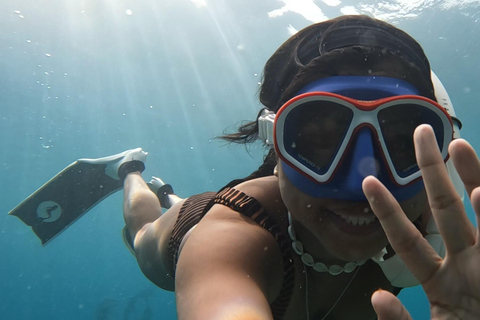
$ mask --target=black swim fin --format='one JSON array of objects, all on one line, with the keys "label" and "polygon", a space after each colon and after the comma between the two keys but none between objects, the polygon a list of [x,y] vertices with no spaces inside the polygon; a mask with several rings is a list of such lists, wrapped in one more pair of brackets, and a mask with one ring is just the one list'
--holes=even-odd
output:
[{"label": "black swim fin", "polygon": [[41,241],[45,245],[105,198],[122,188],[122,182],[118,177],[116,170],[123,161],[134,159],[134,155],[141,155],[141,148],[126,151],[113,156],[96,159],[79,159],[64,169],[12,210],[9,214],[16,216],[31,228]]}]

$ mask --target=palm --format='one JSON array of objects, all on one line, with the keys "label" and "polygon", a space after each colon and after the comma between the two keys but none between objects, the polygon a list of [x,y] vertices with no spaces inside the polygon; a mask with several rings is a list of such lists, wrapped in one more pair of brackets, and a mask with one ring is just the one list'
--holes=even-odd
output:
[{"label": "palm", "polygon": [[[447,252],[444,260],[438,255],[403,213],[399,205],[384,186],[375,178],[367,178],[364,182],[364,191],[384,229],[392,246],[422,285],[430,302],[432,319],[480,319],[480,242],[479,235],[466,216],[463,203],[451,183],[438,150],[432,130],[426,126],[421,126],[416,131],[414,137],[418,163],[421,169],[432,213],[446,247]],[[456,140],[451,145],[449,150],[478,218],[480,214],[480,164],[472,148],[464,140]],[[372,301],[380,320],[393,319],[411,319],[399,300],[383,291],[373,296]]]},{"label": "palm", "polygon": [[472,246],[460,252],[447,256],[440,265],[437,272],[433,275],[431,279],[421,284],[426,293],[431,305],[431,313],[432,319],[477,319],[480,312],[480,274],[479,276],[480,256],[477,246]]}]

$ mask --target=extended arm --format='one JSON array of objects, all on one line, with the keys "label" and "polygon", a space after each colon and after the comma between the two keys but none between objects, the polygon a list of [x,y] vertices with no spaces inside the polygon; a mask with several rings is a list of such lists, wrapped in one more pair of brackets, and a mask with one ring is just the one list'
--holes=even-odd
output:
[{"label": "extended arm", "polygon": [[270,233],[249,219],[230,209],[220,205],[215,205],[194,230],[186,242],[180,254],[176,272],[176,291],[178,315],[180,320],[210,319],[228,320],[232,319],[271,320],[272,316],[269,305],[278,295],[283,278],[283,268],[281,254],[277,243]]},{"label": "extended arm", "polygon": [[175,203],[169,210],[162,215],[161,204],[156,194],[152,192],[141,176],[139,171],[127,174],[124,183],[124,218],[134,246],[135,255],[140,268],[147,278],[161,288],[172,291],[174,290],[173,265],[168,250],[169,239],[180,208],[184,201],[176,196],[173,197],[168,205]]}]

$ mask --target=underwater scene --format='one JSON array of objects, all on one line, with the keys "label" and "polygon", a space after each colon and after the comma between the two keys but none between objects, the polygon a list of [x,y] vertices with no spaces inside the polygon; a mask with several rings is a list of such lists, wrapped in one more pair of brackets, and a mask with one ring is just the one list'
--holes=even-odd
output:
[{"label": "underwater scene", "polygon": [[[364,14],[389,22],[410,34],[422,45],[434,70],[448,91],[457,115],[464,125],[460,134],[480,152],[480,9],[480,0],[390,0],[386,1],[316,0],[41,0],[0,0],[0,198],[0,319],[46,320],[57,319],[127,320],[176,319],[174,294],[158,288],[145,277],[122,240],[122,191],[116,192],[106,197],[83,216],[44,246],[28,225],[8,213],[36,190],[77,159],[103,157],[139,147],[148,152],[144,180],[156,175],[174,187],[175,193],[184,198],[206,191],[216,191],[233,179],[247,176],[262,163],[265,151],[260,143],[250,147],[226,143],[216,138],[226,132],[233,132],[243,120],[254,120],[262,106],[257,98],[265,62],[284,41],[297,31],[311,24],[346,14]],[[428,301],[420,286],[402,290],[400,297],[415,320],[430,319]],[[476,221],[467,196],[464,202],[471,220]]]}]

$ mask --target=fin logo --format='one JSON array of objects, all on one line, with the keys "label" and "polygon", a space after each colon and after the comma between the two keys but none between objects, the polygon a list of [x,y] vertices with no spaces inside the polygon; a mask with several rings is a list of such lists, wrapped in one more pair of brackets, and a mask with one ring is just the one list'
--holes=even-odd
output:
[{"label": "fin logo", "polygon": [[53,201],[44,201],[38,205],[36,213],[37,213],[37,217],[41,219],[43,223],[44,222],[54,222],[58,220],[62,214],[62,210],[61,206],[57,203]]}]

